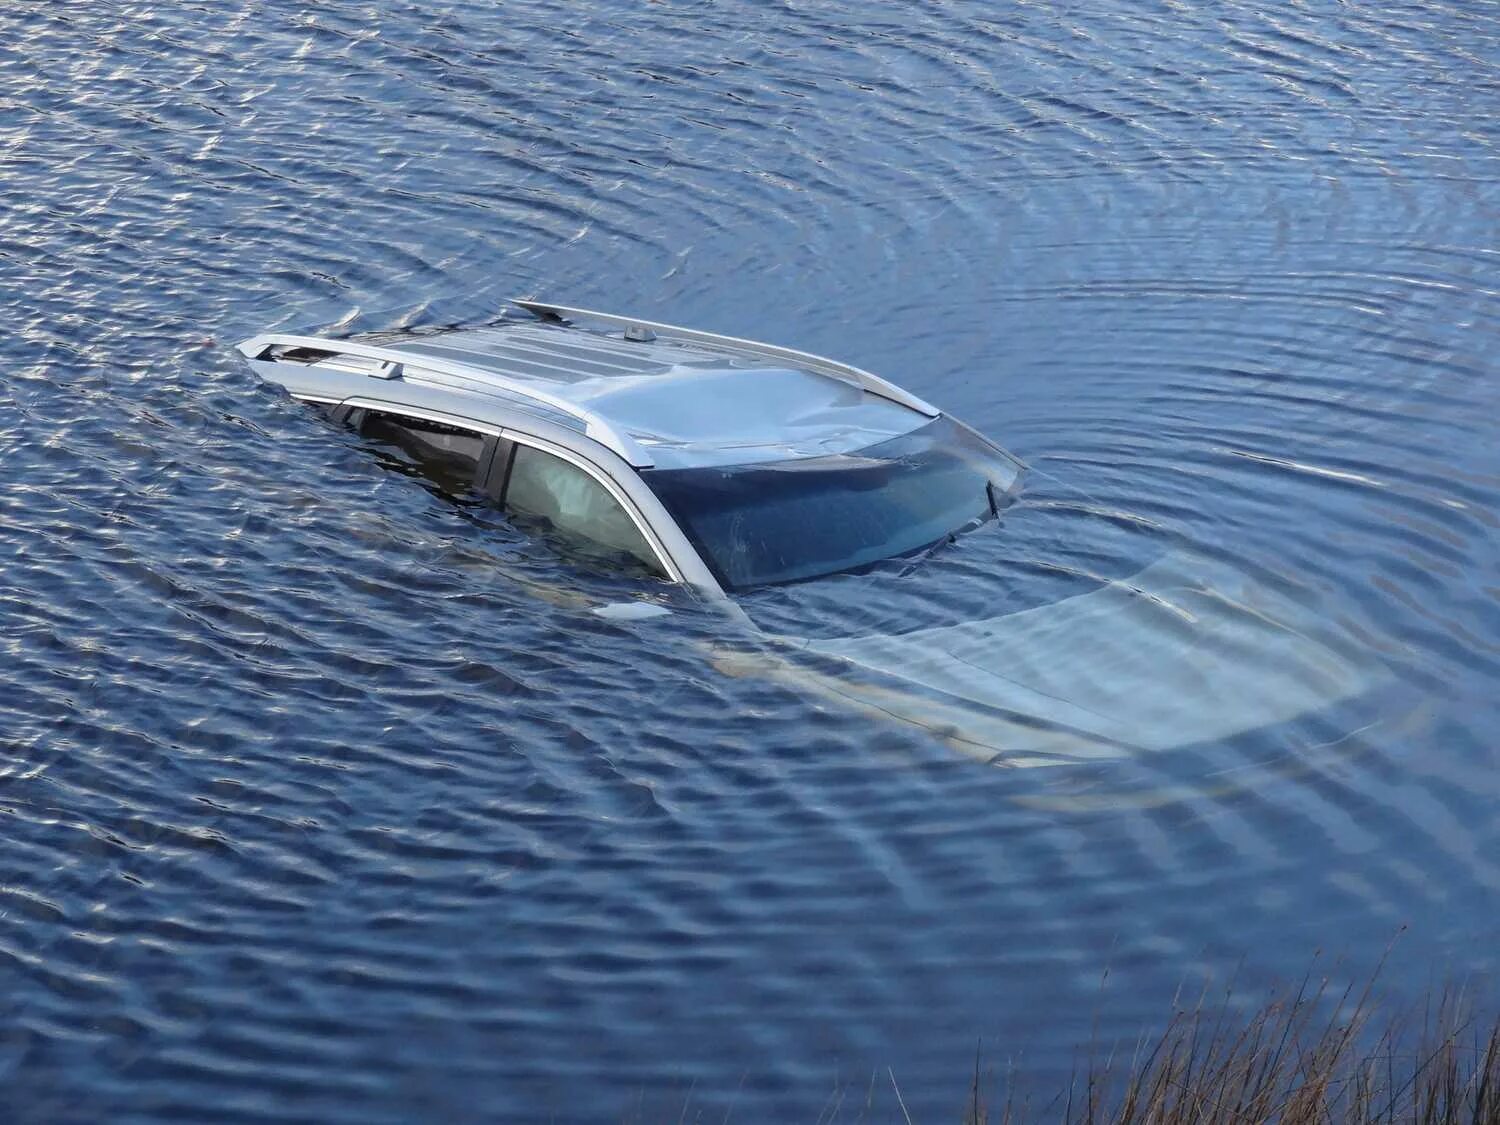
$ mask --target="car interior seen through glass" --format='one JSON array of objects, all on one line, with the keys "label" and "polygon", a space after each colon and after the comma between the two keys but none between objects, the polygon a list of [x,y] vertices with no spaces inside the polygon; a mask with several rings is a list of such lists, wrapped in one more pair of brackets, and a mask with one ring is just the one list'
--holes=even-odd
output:
[{"label": "car interior seen through glass", "polygon": [[654,574],[661,575],[661,569],[654,553],[627,512],[598,480],[581,468],[561,458],[533,447],[517,444],[504,492],[504,510],[526,519],[542,521],[556,539],[589,552],[590,546],[631,558]]},{"label": "car interior seen through glass", "polygon": [[407,416],[368,410],[358,419],[353,419],[361,435],[397,449],[406,454],[422,473],[447,492],[462,493],[472,489],[485,443],[485,435],[448,424]]}]

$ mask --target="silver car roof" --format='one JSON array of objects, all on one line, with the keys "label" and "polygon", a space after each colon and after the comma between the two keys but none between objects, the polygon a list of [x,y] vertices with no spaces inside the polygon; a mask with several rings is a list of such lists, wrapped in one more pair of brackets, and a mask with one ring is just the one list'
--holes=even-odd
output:
[{"label": "silver car roof", "polygon": [[267,333],[238,346],[268,378],[312,368],[367,375],[383,399],[399,398],[398,383],[434,387],[475,400],[477,418],[487,400],[580,430],[637,467],[677,468],[764,462],[848,452],[912,431],[940,413],[926,402],[869,372],[810,353],[643,320],[518,299],[527,319],[505,317],[488,327],[366,334],[344,338]]}]

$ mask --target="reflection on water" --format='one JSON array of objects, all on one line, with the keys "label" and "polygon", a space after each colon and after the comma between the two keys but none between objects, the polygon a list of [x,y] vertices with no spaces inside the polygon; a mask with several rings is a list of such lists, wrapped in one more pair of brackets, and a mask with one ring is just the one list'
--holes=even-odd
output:
[{"label": "reflection on water", "polygon": [[[1358,978],[1404,924],[1401,964],[1382,979],[1400,995],[1422,992],[1431,972],[1484,979],[1500,950],[1494,353],[1500,323],[1494,64],[1500,21],[1490,7],[1123,5],[1064,15],[971,4],[9,6],[0,14],[0,630],[7,846],[0,861],[0,974],[13,1007],[0,1054],[11,1116],[646,1120],[677,1115],[685,1099],[711,1118],[815,1119],[831,1090],[891,1066],[914,1118],[937,1119],[962,1099],[974,1045],[1019,1060],[1041,1090],[1091,1035],[1135,1037],[1183,982],[1242,965],[1247,986],[1304,968],[1314,947],[1346,952]],[[1222,703],[1221,727],[1172,752],[1127,755],[1065,769],[995,770],[955,753],[939,738],[788,681],[718,671],[731,637],[719,616],[675,602],[669,618],[609,621],[588,608],[640,587],[600,574],[566,573],[544,548],[493,514],[449,503],[255,380],[225,344],[291,322],[356,328],[441,323],[490,315],[513,292],[693,325],[840,356],[952,410],[1031,464],[1030,488],[999,526],[968,536],[879,594],[889,574],[763,593],[749,612],[780,633],[836,638],[945,628],[1100,592],[1135,626],[1101,635],[1083,615],[1046,645],[1023,631],[1007,649],[1027,688],[1151,711],[1163,740],[1179,737],[1177,707]],[[1216,603],[1236,623],[1263,604],[1291,614],[1296,648],[1261,652],[1278,695],[1308,690],[1331,703],[1250,732],[1234,710],[1267,704],[1224,689],[1239,633],[1190,631],[1209,601],[1176,582],[1116,607],[1117,585],[1169,558],[1201,559],[1240,592]]]}]

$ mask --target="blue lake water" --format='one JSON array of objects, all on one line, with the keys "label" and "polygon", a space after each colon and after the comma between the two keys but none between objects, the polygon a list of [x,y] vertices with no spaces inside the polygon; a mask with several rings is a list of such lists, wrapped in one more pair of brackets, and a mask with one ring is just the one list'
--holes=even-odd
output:
[{"label": "blue lake water", "polygon": [[[52,4],[21,0],[0,10],[0,731],[0,1103],[10,1120],[678,1120],[900,1119],[892,1080],[916,1121],[958,1120],[975,1054],[1050,1098],[1086,1046],[1162,1026],[1177,990],[1237,978],[1245,996],[1318,963],[1337,980],[1362,977],[1397,940],[1382,981],[1393,1005],[1450,976],[1491,988],[1500,963],[1500,378],[1500,7],[1488,2],[1371,5],[714,3]],[[1073,571],[1130,574],[1170,547],[1229,561],[1356,642],[1390,674],[1381,698],[1213,745],[1079,769],[986,768],[913,729],[725,664],[721,621],[685,606],[666,628],[607,624],[586,605],[631,594],[630,581],[568,570],[497,516],[450,504],[249,374],[229,344],[272,325],[393,326],[485,318],[514,293],[641,315],[825,352],[888,375],[990,434],[1035,467],[1007,522],[957,555],[1020,606],[1047,600]],[[810,594],[796,610],[827,632],[839,603]]]}]

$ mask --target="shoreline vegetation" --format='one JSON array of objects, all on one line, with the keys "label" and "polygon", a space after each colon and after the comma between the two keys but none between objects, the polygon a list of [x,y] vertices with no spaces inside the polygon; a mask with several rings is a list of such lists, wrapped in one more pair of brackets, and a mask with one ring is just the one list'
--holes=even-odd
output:
[{"label": "shoreline vegetation", "polygon": [[[1484,1021],[1474,1018],[1474,998],[1454,987],[1433,995],[1414,1012],[1385,1012],[1375,1000],[1375,979],[1334,996],[1326,979],[1315,987],[1310,974],[1297,989],[1280,992],[1248,1014],[1231,1010],[1232,991],[1212,1005],[1204,995],[1190,1009],[1177,1008],[1166,1029],[1123,1049],[1088,1050],[1070,1087],[1042,1103],[1020,1095],[1013,1075],[985,1077],[982,1056],[977,1053],[968,1101],[959,1119],[966,1125],[1261,1125],[1500,1125],[1500,1018]],[[890,1079],[899,1106],[895,1121],[917,1125],[900,1098],[893,1073]],[[998,1101],[985,1096],[998,1084],[1001,1090]]]},{"label": "shoreline vegetation", "polygon": [[[909,1110],[895,1068],[880,1068],[865,1082],[838,1084],[814,1120],[817,1125],[928,1125],[934,1120],[974,1125],[1486,1125],[1500,1125],[1500,1016],[1478,1018],[1482,998],[1454,986],[1433,993],[1412,1009],[1391,1009],[1379,1002],[1376,987],[1380,969],[1367,981],[1339,991],[1310,972],[1297,987],[1275,990],[1258,1006],[1247,1007],[1232,985],[1216,1000],[1206,990],[1193,1002],[1177,997],[1164,1031],[1144,1033],[1134,1043],[1083,1046],[1071,1083],[1038,1099],[1014,1064],[1001,1073],[977,1046],[967,1096],[955,1114],[935,1119]],[[691,1095],[678,1122],[735,1121],[733,1105],[720,1116],[692,1105]]]},{"label": "shoreline vegetation", "polygon": [[[1145,1033],[1133,1044],[1085,1047],[1070,1085],[1037,1100],[1014,1066],[999,1074],[977,1048],[967,1094],[956,1113],[938,1118],[910,1111],[893,1068],[878,1068],[865,1083],[839,1083],[813,1121],[818,1125],[929,1125],[933,1120],[975,1125],[1500,1125],[1500,1015],[1479,1019],[1477,997],[1452,986],[1407,1010],[1384,1008],[1375,995],[1377,972],[1367,983],[1335,993],[1326,978],[1315,984],[1311,972],[1296,989],[1275,990],[1259,1007],[1242,1008],[1232,986],[1216,1001],[1205,991],[1190,1007],[1177,1000],[1165,1031]],[[695,1106],[690,1094],[676,1123],[724,1124],[737,1120],[732,1103],[723,1113]],[[622,1119],[640,1125],[640,1113]]]}]

